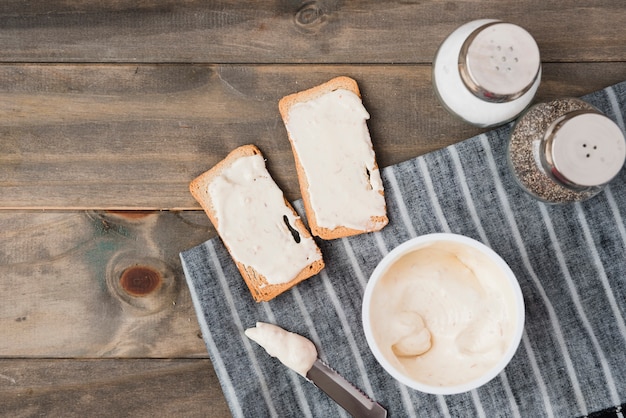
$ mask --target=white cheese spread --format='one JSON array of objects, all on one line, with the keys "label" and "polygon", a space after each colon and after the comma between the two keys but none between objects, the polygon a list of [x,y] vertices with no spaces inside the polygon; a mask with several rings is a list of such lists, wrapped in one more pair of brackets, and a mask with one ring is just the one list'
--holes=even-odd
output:
[{"label": "white cheese spread", "polygon": [[286,127],[290,134],[300,164],[304,170],[309,188],[310,203],[319,226],[331,229],[341,226],[359,230],[372,229],[371,217],[385,216],[385,202],[382,194],[383,186],[379,171],[375,164],[375,155],[366,121],[370,118],[358,95],[348,90],[338,89],[311,100],[294,104],[289,111]]},{"label": "white cheese spread", "polygon": [[496,365],[504,355],[514,336],[517,321],[515,295],[503,271],[485,255],[477,250],[461,244],[450,242],[442,242],[421,247],[404,255],[388,268],[372,293],[370,321],[373,335],[386,359],[411,379],[434,386],[448,386],[466,383],[479,377]]},{"label": "white cheese spread", "polygon": [[313,343],[305,337],[285,330],[275,325],[261,322],[257,322],[256,327],[245,330],[245,335],[263,347],[271,357],[275,357],[285,365],[298,373],[304,377],[313,365],[317,358],[317,351]]},{"label": "white cheese spread", "polygon": [[322,257],[313,238],[298,234],[298,243],[284,219],[294,228],[296,218],[290,208],[286,206],[283,193],[270,176],[261,155],[253,155],[239,158],[212,180],[208,187],[218,223],[218,232],[228,247],[234,259],[247,266],[253,267],[257,272],[263,275],[269,284],[289,283],[303,268]]}]

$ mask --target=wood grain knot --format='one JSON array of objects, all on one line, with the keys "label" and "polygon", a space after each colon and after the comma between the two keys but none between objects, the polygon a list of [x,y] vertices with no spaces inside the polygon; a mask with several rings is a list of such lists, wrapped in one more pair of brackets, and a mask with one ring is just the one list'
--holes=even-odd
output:
[{"label": "wood grain knot", "polygon": [[162,283],[162,279],[160,273],[148,267],[142,266],[136,266],[125,269],[120,278],[120,287],[132,296],[141,297],[145,296],[159,289]]},{"label": "wood grain knot", "polygon": [[309,28],[323,23],[325,14],[324,11],[317,2],[306,2],[296,13],[295,17],[295,21],[297,25],[302,27]]},{"label": "wood grain knot", "polygon": [[150,315],[170,309],[176,304],[179,280],[171,268],[163,260],[129,251],[117,254],[109,260],[107,268],[106,283],[111,295],[120,301],[123,309],[130,314],[139,316]]}]

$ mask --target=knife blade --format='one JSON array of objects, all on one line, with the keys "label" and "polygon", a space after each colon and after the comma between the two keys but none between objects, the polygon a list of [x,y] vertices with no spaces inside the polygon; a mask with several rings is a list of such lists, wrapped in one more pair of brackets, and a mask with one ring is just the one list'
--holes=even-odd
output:
[{"label": "knife blade", "polygon": [[307,373],[306,378],[323,391],[338,404],[354,417],[365,418],[385,418],[388,412],[379,404],[372,400],[335,371],[318,358]]}]

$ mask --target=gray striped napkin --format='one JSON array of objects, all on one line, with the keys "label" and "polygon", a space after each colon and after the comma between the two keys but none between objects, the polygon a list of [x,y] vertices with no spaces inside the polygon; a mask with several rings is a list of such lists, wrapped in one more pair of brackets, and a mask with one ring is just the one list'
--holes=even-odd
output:
[{"label": "gray striped napkin", "polygon": [[[263,349],[247,339],[242,331],[260,321],[269,322],[312,339],[324,361],[388,409],[391,417],[443,416],[448,417],[529,417],[622,416],[626,396],[626,169],[599,195],[583,203],[555,206],[540,203],[519,190],[507,168],[505,148],[511,124],[454,145],[382,170],[390,221],[382,231],[339,240],[319,242],[327,265],[321,274],[304,282],[269,303],[255,303],[221,241],[215,238],[180,255],[207,349],[234,417],[319,417],[346,416],[345,412],[314,386],[266,354]],[[369,352],[361,325],[361,300],[368,277],[385,253],[411,237],[434,232],[452,232],[472,237],[491,247],[506,260],[519,279],[526,303],[526,327],[519,349],[509,366],[495,379],[473,392],[450,396],[428,395],[409,389],[388,376]],[[582,98],[602,110],[625,131],[626,107],[626,81]],[[302,213],[300,200],[294,206]]]}]

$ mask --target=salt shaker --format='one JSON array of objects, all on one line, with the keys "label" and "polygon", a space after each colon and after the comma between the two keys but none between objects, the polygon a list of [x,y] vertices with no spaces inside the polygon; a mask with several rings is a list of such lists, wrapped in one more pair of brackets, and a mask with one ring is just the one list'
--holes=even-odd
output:
[{"label": "salt shaker", "polygon": [[565,203],[585,200],[599,193],[621,170],[626,159],[626,140],[621,130],[614,122],[591,105],[581,100],[572,98],[564,98],[532,106],[518,119],[512,130],[508,147],[508,162],[514,176],[521,187],[531,195],[546,203]]},{"label": "salt shaker", "polygon": [[512,120],[528,107],[533,98],[540,83],[541,75],[541,66],[539,50],[534,38],[524,29],[513,24],[491,19],[481,19],[464,24],[451,33],[440,46],[433,61],[433,83],[434,89],[442,105],[452,114],[471,124],[481,127],[496,126]]}]

